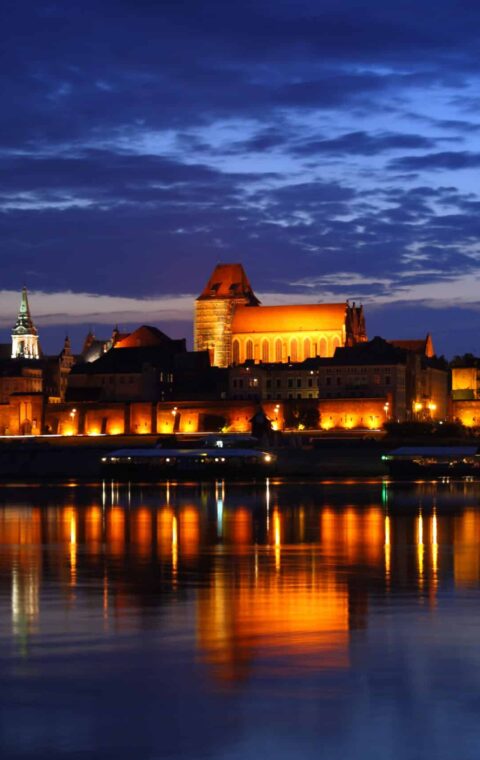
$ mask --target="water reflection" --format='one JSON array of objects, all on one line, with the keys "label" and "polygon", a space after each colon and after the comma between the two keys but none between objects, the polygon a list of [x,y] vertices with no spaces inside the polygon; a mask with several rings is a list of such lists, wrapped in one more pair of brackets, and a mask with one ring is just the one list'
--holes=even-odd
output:
[{"label": "water reflection", "polygon": [[[144,489],[108,483],[97,489],[0,489],[0,638],[14,643],[14,658],[38,663],[42,657],[55,658],[60,653],[95,651],[104,646],[122,657],[127,635],[131,652],[141,647],[150,630],[162,633],[162,662],[181,663],[187,652],[202,674],[202,686],[238,694],[250,683],[296,684],[311,673],[340,676],[356,670],[367,655],[363,647],[369,631],[393,631],[383,621],[405,613],[433,616],[457,594],[472,592],[480,588],[480,486],[476,484],[421,484],[397,489],[386,484],[294,486],[270,483],[250,489],[222,482],[209,487],[166,485]],[[418,617],[419,633],[426,618]]]},{"label": "water reflection", "polygon": [[26,502],[15,504],[16,492],[10,492],[8,503],[0,508],[1,580],[10,586],[12,634],[22,640],[35,634],[42,616],[48,617],[49,609],[42,610],[41,584],[57,583],[68,603],[77,587],[101,607],[104,618],[112,614],[117,618],[171,602],[175,594],[195,596],[198,651],[221,679],[243,678],[246,664],[258,656],[321,657],[324,666],[348,666],[348,631],[368,624],[369,596],[394,594],[396,587],[434,602],[441,583],[453,581],[457,588],[480,585],[480,513],[477,506],[479,491],[477,485],[419,486],[404,493],[390,490],[386,498],[384,484],[356,491],[356,500],[340,505],[338,487],[304,490],[301,499],[293,502],[291,490],[278,484],[247,493],[223,482],[202,490],[176,487],[138,491],[112,484],[102,488],[99,503],[96,492],[59,493],[64,503],[30,505],[37,495],[33,491]]}]

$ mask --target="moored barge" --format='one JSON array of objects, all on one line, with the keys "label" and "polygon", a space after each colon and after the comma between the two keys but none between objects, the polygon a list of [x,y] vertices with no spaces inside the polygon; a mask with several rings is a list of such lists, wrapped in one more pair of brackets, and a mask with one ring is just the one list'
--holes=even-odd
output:
[{"label": "moored barge", "polygon": [[393,450],[382,456],[387,465],[390,476],[397,478],[410,478],[429,479],[439,477],[451,477],[480,476],[480,454],[477,446],[404,446]]}]

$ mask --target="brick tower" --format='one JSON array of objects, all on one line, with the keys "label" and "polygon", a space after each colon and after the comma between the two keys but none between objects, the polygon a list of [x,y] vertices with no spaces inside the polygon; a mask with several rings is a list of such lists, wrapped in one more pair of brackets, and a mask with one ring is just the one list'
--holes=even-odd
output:
[{"label": "brick tower", "polygon": [[209,349],[212,365],[220,367],[228,367],[232,361],[232,324],[235,307],[239,305],[255,307],[260,303],[253,291],[242,265],[237,264],[218,264],[215,268],[204,289],[195,304],[194,347],[196,351]]}]

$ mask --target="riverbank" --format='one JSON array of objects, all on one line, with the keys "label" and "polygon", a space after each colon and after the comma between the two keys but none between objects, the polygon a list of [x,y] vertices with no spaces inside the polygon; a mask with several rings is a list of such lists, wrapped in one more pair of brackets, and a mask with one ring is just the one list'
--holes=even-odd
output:
[{"label": "riverbank", "polygon": [[[72,437],[62,439],[55,437],[5,439],[0,441],[0,480],[64,480],[68,479],[89,480],[101,479],[101,458],[108,452],[125,447],[148,447],[154,445],[159,436]],[[374,477],[386,474],[386,468],[381,456],[386,447],[381,440],[367,440],[359,438],[319,438],[312,444],[297,437],[285,436],[281,446],[271,447],[277,456],[277,466],[275,474],[282,476],[296,476],[317,478],[332,477]]]}]

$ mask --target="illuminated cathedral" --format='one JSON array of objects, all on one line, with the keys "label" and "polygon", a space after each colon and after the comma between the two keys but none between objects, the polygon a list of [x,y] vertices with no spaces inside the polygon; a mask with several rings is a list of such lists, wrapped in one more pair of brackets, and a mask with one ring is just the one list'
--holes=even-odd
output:
[{"label": "illuminated cathedral", "polygon": [[194,346],[196,351],[209,350],[212,364],[221,368],[251,360],[256,363],[294,363],[318,356],[324,358],[332,357],[337,347],[350,346],[367,340],[363,307],[346,302],[323,304],[263,306],[255,295],[242,265],[236,264],[217,264],[195,305]]}]

